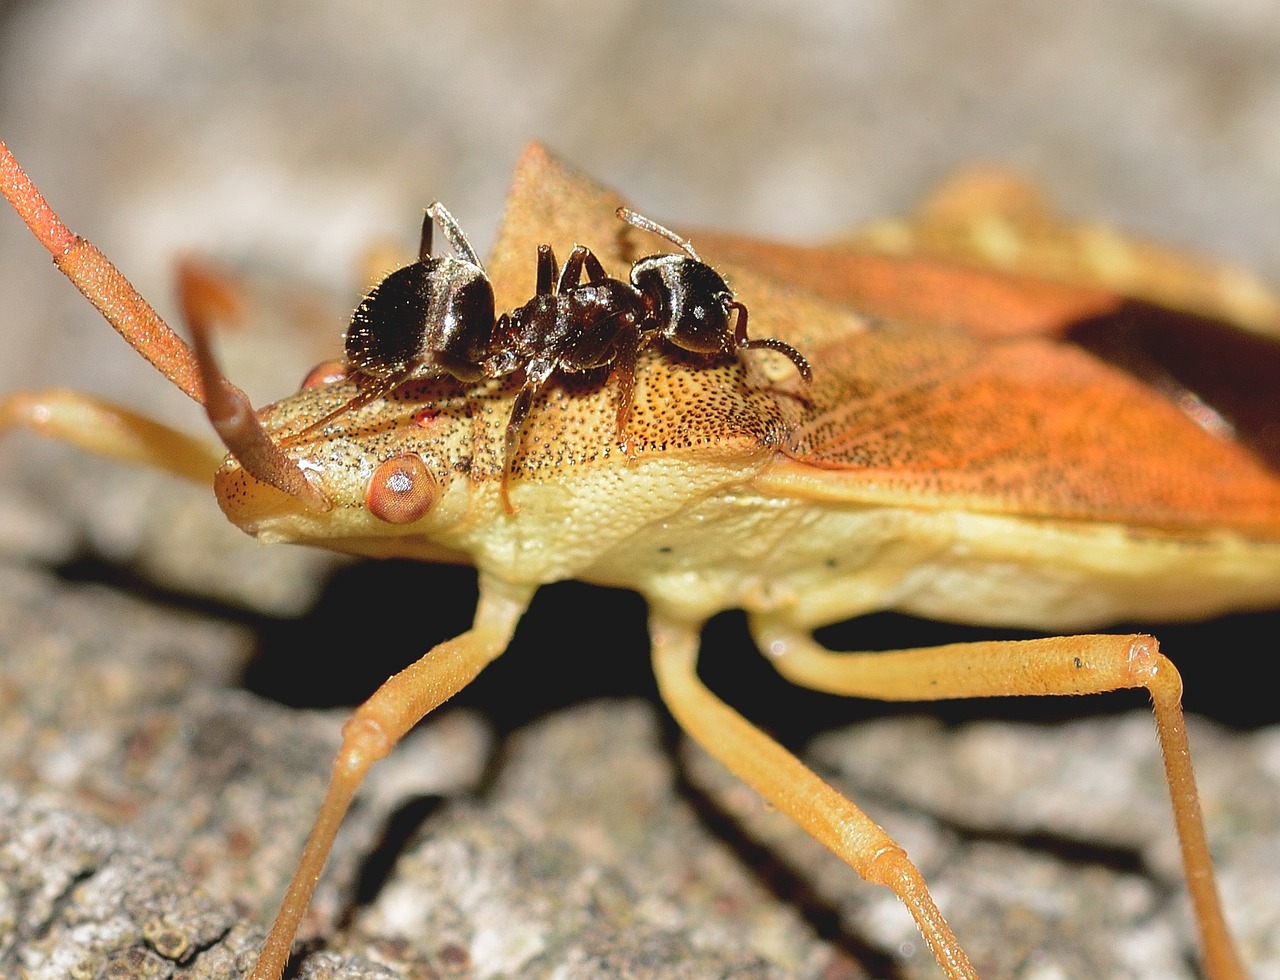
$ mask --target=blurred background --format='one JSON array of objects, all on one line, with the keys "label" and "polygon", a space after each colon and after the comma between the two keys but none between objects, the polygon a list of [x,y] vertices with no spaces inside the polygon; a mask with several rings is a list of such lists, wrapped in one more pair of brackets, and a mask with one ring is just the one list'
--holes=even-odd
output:
[{"label": "blurred background", "polygon": [[[1280,9],[1268,0],[1089,0],[1068,4],[997,0],[943,6],[923,0],[592,3],[299,3],[12,0],[0,3],[0,124],[7,139],[75,229],[84,228],[163,306],[173,254],[192,249],[277,265],[326,283],[348,283],[364,248],[386,238],[411,243],[424,205],[444,200],[483,253],[492,239],[511,166],[523,143],[535,139],[676,227],[718,227],[801,241],[834,235],[880,215],[903,212],[951,170],[980,159],[1021,168],[1072,212],[1251,264],[1274,282],[1280,274]],[[65,322],[90,319],[55,281],[31,271],[32,249],[8,221],[0,226],[0,320],[60,324],[38,352],[10,350],[0,381],[46,371],[66,381],[70,361],[97,363],[111,338],[68,333]]]},{"label": "blurred background", "polygon": [[[747,0],[458,3],[218,0],[0,0],[0,133],[73,230],[92,238],[167,315],[175,256],[194,253],[233,263],[306,296],[306,328],[260,342],[248,335],[225,340],[229,372],[259,402],[288,394],[314,361],[337,352],[346,316],[362,291],[361,258],[376,244],[414,249],[423,207],[444,200],[483,255],[493,240],[513,162],[531,139],[630,198],[641,211],[679,229],[714,227],[803,242],[836,236],[880,216],[905,213],[954,169],[979,160],[1011,164],[1039,184],[1068,212],[1244,264],[1280,283],[1280,7],[1271,0],[979,0],[961,5],[922,0]],[[469,604],[437,601],[432,621],[395,624],[395,591],[468,590],[467,580],[393,564],[379,571],[332,573],[331,559],[291,549],[257,549],[219,521],[204,491],[143,482],[24,436],[0,444],[0,554],[49,561],[66,578],[107,579],[122,569],[175,594],[207,596],[219,614],[250,624],[257,639],[247,686],[294,705],[347,704],[431,642],[466,627]],[[0,391],[55,383],[100,392],[199,432],[201,413],[137,360],[56,273],[19,223],[0,214]],[[535,606],[518,650],[495,666],[486,706],[504,728],[585,695],[649,692],[641,609],[636,597],[561,588]],[[1259,684],[1245,697],[1222,663],[1249,663],[1255,634],[1275,637],[1276,618],[1255,616],[1161,633],[1168,649],[1186,658],[1189,705],[1241,729],[1279,720],[1273,697]],[[720,617],[709,644],[725,659],[721,683],[764,685],[736,695],[754,716],[800,741],[829,721],[827,702],[781,697],[766,665],[749,653],[739,620]],[[298,669],[322,641],[348,626],[353,607],[377,624],[379,643],[347,673]],[[875,627],[900,645],[955,638],[928,625],[881,618],[842,640],[860,646]],[[612,622],[607,631],[567,638],[566,626],[585,604]],[[542,700],[538,656],[554,646],[560,684]],[[1010,709],[1070,717],[1095,708],[1075,702]],[[1275,953],[1274,923],[1257,927]]]}]

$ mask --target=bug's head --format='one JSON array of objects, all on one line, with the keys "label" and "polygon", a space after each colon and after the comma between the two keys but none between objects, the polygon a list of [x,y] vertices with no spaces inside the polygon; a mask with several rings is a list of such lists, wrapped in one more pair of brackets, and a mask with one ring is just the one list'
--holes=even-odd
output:
[{"label": "bug's head", "polygon": [[454,484],[465,487],[467,481],[454,479],[469,466],[459,462],[465,435],[471,431],[457,398],[458,386],[449,379],[437,377],[401,384],[394,395],[369,386],[367,375],[346,362],[325,362],[310,371],[297,393],[255,411],[242,391],[225,378],[208,341],[210,312],[220,306],[217,284],[189,266],[179,270],[179,292],[192,334],[191,356],[198,374],[206,413],[230,455],[215,474],[215,490],[220,506],[233,523],[262,540],[317,543],[338,550],[377,555],[387,553],[384,538],[397,537],[409,542],[400,554],[436,555],[421,545],[449,519],[439,519],[441,502]]},{"label": "bug's head", "polygon": [[[318,543],[333,549],[374,556],[454,558],[448,548],[432,543],[450,530],[470,507],[474,482],[469,478],[474,462],[472,408],[453,381],[439,378],[407,383],[390,396],[333,414],[351,403],[360,390],[338,363],[321,365],[311,373],[300,391],[255,412],[262,431],[293,468],[301,473],[320,500],[293,492],[271,473],[253,472],[243,459],[243,451],[226,439],[231,454],[215,476],[215,491],[223,511],[235,524],[261,540]],[[313,424],[331,414],[333,421]]]}]

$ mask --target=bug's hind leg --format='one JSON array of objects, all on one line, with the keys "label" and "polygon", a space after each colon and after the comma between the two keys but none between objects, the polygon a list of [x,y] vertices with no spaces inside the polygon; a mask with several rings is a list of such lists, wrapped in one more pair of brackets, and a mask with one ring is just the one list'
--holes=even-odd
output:
[{"label": "bug's hind leg", "polygon": [[758,644],[781,674],[801,686],[831,693],[890,701],[924,701],[972,697],[1087,694],[1139,687],[1147,689],[1152,701],[1187,880],[1197,922],[1206,976],[1218,980],[1246,976],[1228,929],[1217,890],[1191,760],[1181,704],[1182,681],[1174,665],[1160,653],[1155,639],[1145,635],[1086,635],[1015,641],[990,641],[875,653],[845,653],[826,650],[804,631],[773,617],[752,617],[752,630]]},{"label": "bug's hind leg", "polygon": [[866,880],[891,887],[912,914],[927,944],[951,980],[977,976],[930,894],[921,875],[897,843],[854,804],[822,780],[784,748],[711,693],[697,677],[698,629],[690,624],[654,617],[651,624],[653,662],[662,698],[682,728],[708,752],[857,871]]}]

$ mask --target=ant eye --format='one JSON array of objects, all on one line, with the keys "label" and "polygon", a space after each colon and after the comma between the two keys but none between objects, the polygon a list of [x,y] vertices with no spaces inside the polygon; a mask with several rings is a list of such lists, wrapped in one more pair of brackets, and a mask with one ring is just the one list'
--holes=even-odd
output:
[{"label": "ant eye", "polygon": [[346,380],[348,376],[348,367],[343,361],[329,360],[316,365],[304,378],[301,385],[301,390],[312,390],[339,383]]},{"label": "ant eye", "polygon": [[391,524],[406,524],[414,522],[426,514],[437,499],[439,488],[419,456],[410,453],[392,457],[378,466],[369,485],[366,495],[366,507],[378,519]]}]

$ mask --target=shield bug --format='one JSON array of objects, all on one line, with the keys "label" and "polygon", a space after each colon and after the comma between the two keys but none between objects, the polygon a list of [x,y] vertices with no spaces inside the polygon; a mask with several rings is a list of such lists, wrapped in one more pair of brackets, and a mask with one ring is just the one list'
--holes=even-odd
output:
[{"label": "shield bug", "polygon": [[[423,716],[462,688],[504,650],[536,589],[570,577],[639,590],[649,602],[653,665],[663,700],[688,735],[865,878],[895,891],[948,977],[977,975],[918,870],[891,836],[856,805],[706,688],[697,673],[700,624],[725,608],[745,608],[754,637],[780,674],[809,689],[887,700],[934,700],[969,696],[1073,694],[1142,687],[1151,696],[1206,972],[1217,979],[1243,975],[1217,896],[1181,709],[1181,679],[1149,634],[1080,634],[870,653],[830,652],[811,636],[822,625],[887,608],[994,626],[1024,625],[1069,632],[1120,619],[1193,617],[1280,601],[1280,480],[1248,449],[1198,426],[1167,398],[1076,348],[1021,334],[995,344],[958,331],[878,329],[849,305],[796,292],[774,293],[744,265],[733,274],[743,304],[814,367],[804,399],[789,397],[742,358],[702,367],[647,353],[637,366],[631,460],[604,450],[617,421],[616,397],[607,390],[545,394],[524,416],[528,436],[513,459],[506,451],[515,391],[471,392],[471,411],[447,411],[433,382],[400,385],[396,398],[362,404],[320,431],[314,425],[359,394],[352,380],[311,387],[255,412],[220,374],[203,339],[191,350],[171,333],[97,250],[62,226],[7,150],[0,148],[0,186],[64,272],[165,375],[203,404],[232,455],[211,475],[222,510],[248,533],[267,540],[307,542],[358,554],[472,562],[479,570],[480,598],[472,628],[436,646],[380,687],[348,720],[323,806],[252,977],[278,978],[336,832],[363,776]],[[540,245],[605,238],[619,201],[534,150],[528,152],[489,271],[498,303],[514,310],[523,259]],[[195,449],[168,456],[153,449],[166,429],[106,404],[51,394],[11,400],[9,418],[108,452],[186,472],[211,456]],[[537,193],[563,195],[553,218],[529,203]],[[504,507],[504,474],[519,512]]]}]

